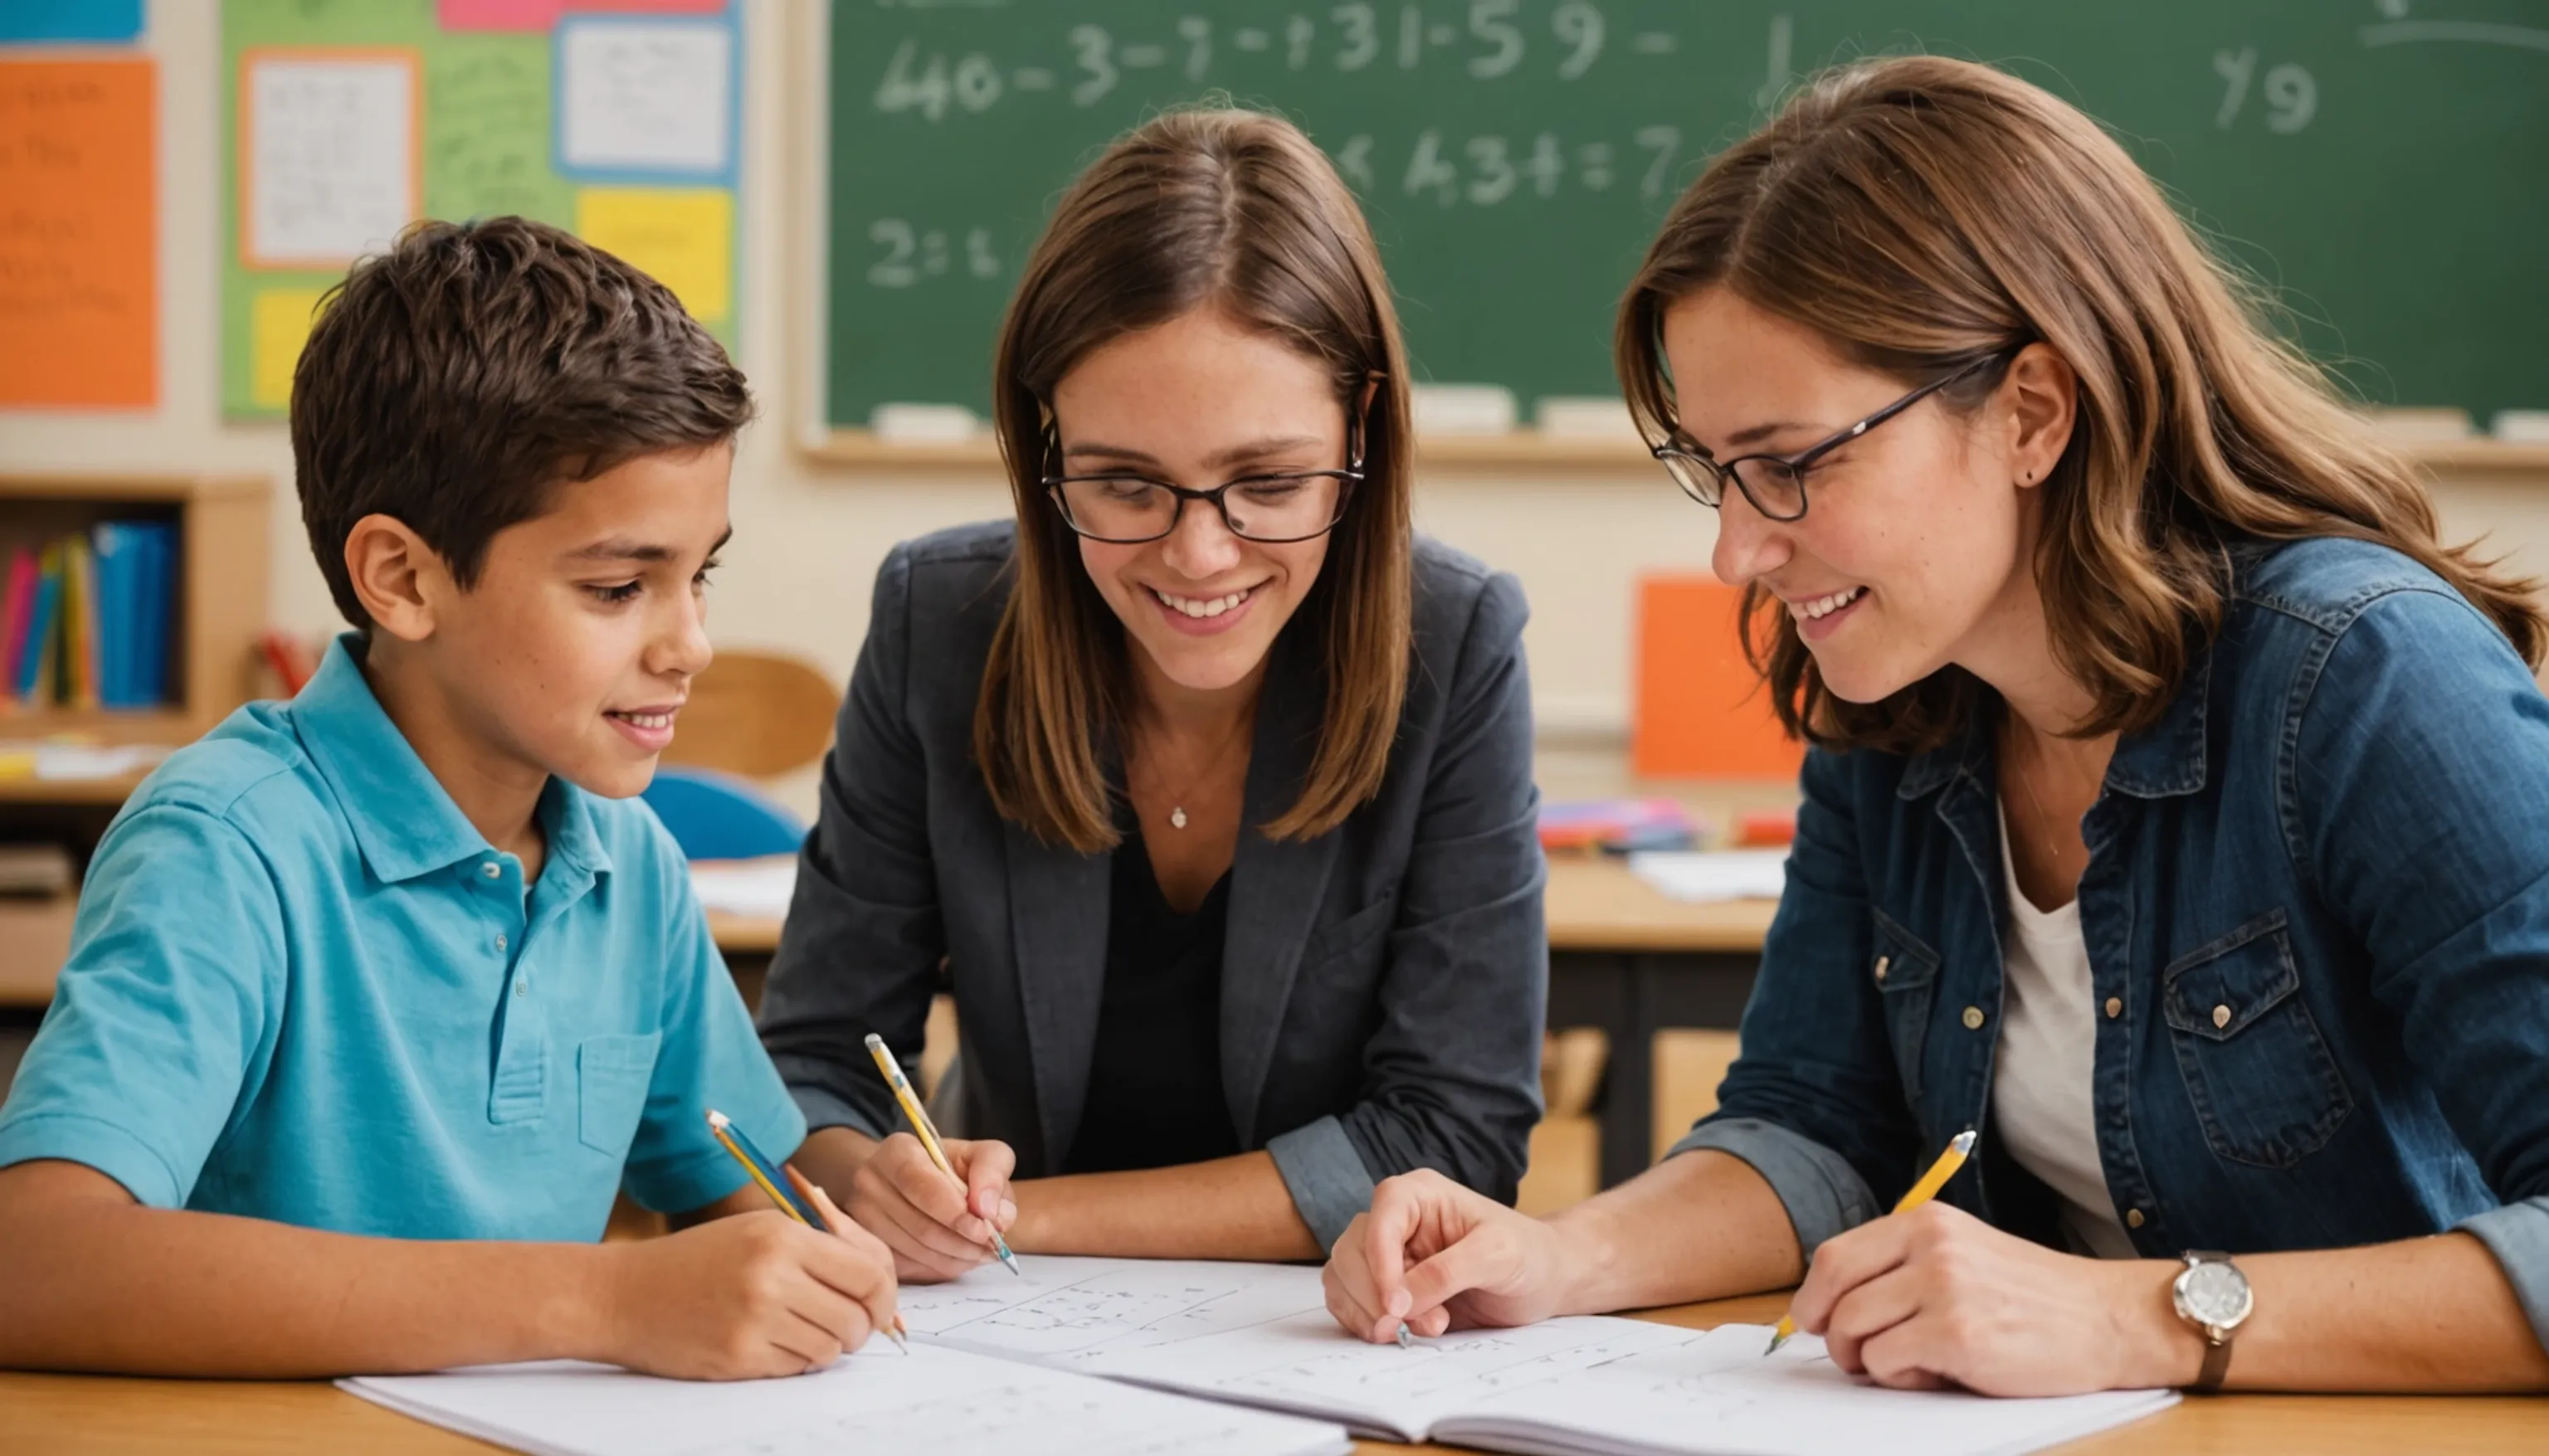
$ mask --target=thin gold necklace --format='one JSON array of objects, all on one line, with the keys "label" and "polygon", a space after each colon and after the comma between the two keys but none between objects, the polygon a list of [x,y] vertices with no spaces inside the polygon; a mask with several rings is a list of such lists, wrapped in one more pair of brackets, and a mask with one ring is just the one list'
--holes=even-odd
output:
[{"label": "thin gold necklace", "polygon": [[1214,769],[1218,768],[1253,723],[1254,709],[1243,714],[1230,733],[1200,769],[1193,774],[1183,789],[1172,795],[1172,811],[1168,820],[1173,829],[1183,830],[1189,820],[1182,803]]}]

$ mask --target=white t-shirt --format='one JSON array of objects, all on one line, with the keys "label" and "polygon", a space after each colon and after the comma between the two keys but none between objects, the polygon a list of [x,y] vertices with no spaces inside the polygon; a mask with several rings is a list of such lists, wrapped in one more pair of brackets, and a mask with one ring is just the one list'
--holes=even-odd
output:
[{"label": "white t-shirt", "polygon": [[2004,945],[2005,987],[1992,1095],[1994,1135],[2018,1162],[2057,1195],[2064,1233],[2076,1251],[2108,1258],[2139,1257],[2119,1221],[2104,1176],[2094,1122],[2093,1083],[2097,1007],[2076,898],[2051,912],[2037,909],[2018,886],[2005,812],[2002,817],[2002,858],[2010,914]]}]

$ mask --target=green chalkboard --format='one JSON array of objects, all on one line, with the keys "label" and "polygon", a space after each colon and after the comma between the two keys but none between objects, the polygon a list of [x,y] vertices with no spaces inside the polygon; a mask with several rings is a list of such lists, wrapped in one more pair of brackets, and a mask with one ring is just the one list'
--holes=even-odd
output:
[{"label": "green chalkboard", "polygon": [[1314,0],[836,0],[829,25],[826,418],[856,426],[883,401],[987,404],[993,332],[1018,269],[1058,191],[1108,138],[1159,109],[1215,92],[1290,115],[1334,157],[1372,219],[1422,380],[1508,385],[1521,397],[1616,394],[1606,343],[1616,297],[1674,194],[1802,71],[1857,55],[1919,48],[1997,62],[2070,99],[2109,125],[2203,228],[2283,293],[2303,343],[2339,364],[2365,399],[2381,404],[2549,407],[2549,5],[2537,0],[1843,0],[1757,5],[1687,0],[1458,0],[1341,5]]}]

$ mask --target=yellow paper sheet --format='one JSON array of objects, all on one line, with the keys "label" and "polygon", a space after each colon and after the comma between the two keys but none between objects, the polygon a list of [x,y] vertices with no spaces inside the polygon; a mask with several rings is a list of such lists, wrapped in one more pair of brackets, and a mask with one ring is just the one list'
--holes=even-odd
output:
[{"label": "yellow paper sheet", "polygon": [[261,290],[252,301],[250,323],[251,359],[250,379],[252,403],[259,408],[280,410],[288,407],[294,370],[309,333],[323,290],[303,288]]},{"label": "yellow paper sheet", "polygon": [[653,276],[669,288],[695,318],[707,325],[726,323],[732,311],[733,197],[727,190],[633,187],[586,187],[577,191],[576,234]]}]

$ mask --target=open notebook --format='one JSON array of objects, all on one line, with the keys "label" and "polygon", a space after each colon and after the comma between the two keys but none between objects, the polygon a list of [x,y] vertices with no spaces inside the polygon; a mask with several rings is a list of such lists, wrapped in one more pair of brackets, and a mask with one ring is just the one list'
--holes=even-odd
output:
[{"label": "open notebook", "polygon": [[1351,1448],[1341,1426],[1226,1405],[1216,1405],[1023,1364],[921,1346],[905,1357],[881,1340],[820,1372],[791,1379],[732,1383],[692,1383],[641,1376],[612,1367],[567,1361],[480,1367],[423,1376],[354,1378],[337,1383],[353,1394],[426,1422],[540,1456],[836,1456],[856,1452],[974,1456],[1180,1456],[1193,1452],[1230,1452],[1245,1456],[1335,1456]]},{"label": "open notebook", "polygon": [[1819,1340],[1802,1338],[1765,1360],[1766,1326],[1735,1325],[1704,1332],[1616,1318],[1574,1317],[1517,1329],[1465,1331],[1418,1341],[1411,1350],[1354,1340],[1325,1315],[1317,1271],[1286,1266],[1042,1257],[1025,1260],[1026,1280],[981,1270],[951,1285],[904,1289],[900,1304],[914,1339],[1203,1397],[1346,1422],[1361,1432],[1404,1440],[1430,1439],[1520,1453],[1721,1453],[1749,1456],[1866,1449],[1902,1456],[1979,1456],[2030,1451],[2125,1422],[2175,1403],[2174,1392],[2123,1392],[2049,1400],[1996,1400],[1960,1394],[1888,1391],[1859,1383],[1830,1363]]}]

